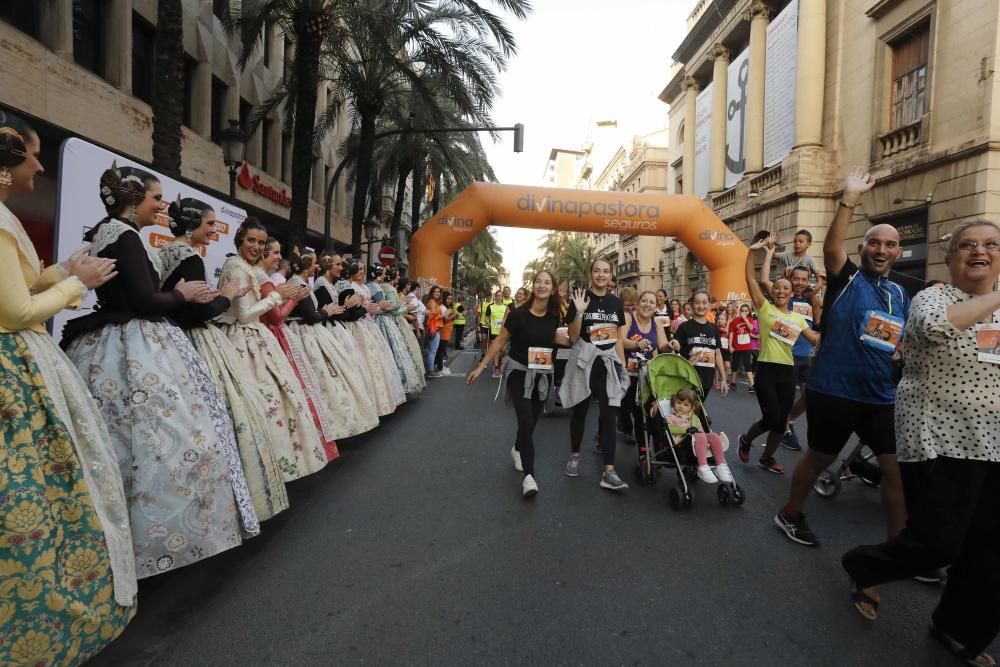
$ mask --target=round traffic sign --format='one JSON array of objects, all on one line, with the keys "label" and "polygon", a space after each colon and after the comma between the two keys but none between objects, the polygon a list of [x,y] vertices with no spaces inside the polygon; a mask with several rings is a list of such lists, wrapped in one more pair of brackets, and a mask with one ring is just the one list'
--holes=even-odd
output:
[{"label": "round traffic sign", "polygon": [[378,259],[381,264],[385,266],[391,266],[395,264],[397,256],[396,249],[390,246],[384,246],[379,250]]}]

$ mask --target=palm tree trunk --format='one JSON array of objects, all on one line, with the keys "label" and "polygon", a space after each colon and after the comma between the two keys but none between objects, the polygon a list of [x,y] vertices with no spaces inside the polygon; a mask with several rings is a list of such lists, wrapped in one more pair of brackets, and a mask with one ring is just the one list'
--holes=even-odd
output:
[{"label": "palm tree trunk", "polygon": [[154,48],[156,83],[153,87],[152,109],[153,113],[152,154],[153,165],[165,175],[176,177],[181,176],[181,128],[183,121],[184,77],[184,60],[182,14],[182,0],[159,0],[157,14],[157,27]]},{"label": "palm tree trunk", "polygon": [[409,166],[402,166],[398,171],[398,176],[396,192],[396,196],[394,202],[394,208],[391,222],[390,237],[394,243],[397,241],[401,223],[401,218],[403,210],[406,185],[406,181],[412,170]]},{"label": "palm tree trunk", "polygon": [[359,110],[360,120],[359,149],[357,162],[352,217],[352,225],[351,244],[354,255],[359,257],[364,217],[366,213],[365,206],[371,175],[377,113],[369,110]]},{"label": "palm tree trunk", "polygon": [[426,181],[425,156],[421,155],[416,164],[413,171],[413,194],[411,202],[411,228],[412,232],[416,232],[420,225],[420,216],[423,200],[426,193]]},{"label": "palm tree trunk", "polygon": [[322,33],[309,27],[312,15],[299,15],[295,26],[298,40],[294,62],[296,70],[297,88],[295,102],[295,118],[293,132],[292,163],[291,176],[292,202],[289,218],[289,244],[292,249],[303,248],[308,223],[309,193],[312,178],[315,113],[319,80],[319,64]]}]

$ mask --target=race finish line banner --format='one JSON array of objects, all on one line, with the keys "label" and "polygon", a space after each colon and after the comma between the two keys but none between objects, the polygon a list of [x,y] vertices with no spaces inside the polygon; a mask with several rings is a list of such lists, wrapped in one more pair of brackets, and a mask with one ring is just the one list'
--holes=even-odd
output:
[{"label": "race finish line banner", "polygon": [[[233,240],[238,227],[246,217],[246,211],[196,189],[174,180],[124,157],[77,138],[70,138],[63,143],[60,152],[55,240],[55,257],[57,261],[64,260],[84,244],[83,234],[107,216],[99,194],[100,175],[114,164],[139,168],[158,178],[163,188],[163,201],[168,204],[179,196],[196,198],[210,205],[215,211],[218,222],[216,226],[217,239],[208,246],[199,248],[206,265],[208,282],[215,287],[227,254],[236,252]],[[164,216],[154,225],[139,231],[151,254],[155,252],[175,239]],[[90,312],[96,302],[96,294],[92,291],[87,294],[79,311],[65,310],[54,316],[52,334],[57,341],[61,339],[63,327],[68,320]]]}]

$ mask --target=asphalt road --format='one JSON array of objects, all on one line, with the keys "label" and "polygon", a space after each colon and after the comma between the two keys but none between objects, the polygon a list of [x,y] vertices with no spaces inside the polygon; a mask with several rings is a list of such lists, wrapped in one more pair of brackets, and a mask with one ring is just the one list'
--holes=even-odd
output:
[{"label": "asphalt road", "polygon": [[[572,480],[561,473],[568,450],[568,412],[542,418],[536,433],[539,497],[525,501],[508,453],[514,433],[513,412],[492,400],[497,385],[486,377],[468,389],[462,376],[475,360],[467,351],[452,362],[453,376],[437,380],[371,434],[341,443],[342,458],[320,473],[290,485],[291,509],[263,525],[263,534],[227,554],[141,583],[138,617],[91,665],[933,665],[959,664],[926,635],[926,626],[940,589],[908,580],[883,588],[881,617],[872,625],[851,607],[839,558],[845,550],[860,543],[881,541],[884,531],[878,492],[854,481],[834,500],[811,498],[810,522],[824,543],[816,550],[789,543],[771,521],[787,492],[788,479],[739,462],[731,449],[730,464],[748,496],[743,508],[722,508],[702,486],[692,511],[676,513],[665,503],[670,473],[653,488],[633,487],[620,496],[598,488],[600,461],[590,447],[597,411],[592,409],[581,477]],[[733,436],[758,416],[756,402],[744,389],[729,398],[710,397],[709,410],[717,427]],[[620,442],[616,465],[630,483],[635,451]],[[781,449],[778,458],[790,469],[799,455]]]}]

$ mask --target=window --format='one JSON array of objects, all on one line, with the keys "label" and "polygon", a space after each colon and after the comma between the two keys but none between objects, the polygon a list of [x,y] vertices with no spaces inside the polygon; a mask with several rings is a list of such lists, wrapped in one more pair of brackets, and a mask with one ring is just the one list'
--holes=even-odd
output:
[{"label": "window", "polygon": [[74,59],[76,63],[99,76],[104,77],[104,45],[106,38],[103,29],[105,23],[102,10],[103,0],[73,0],[73,11],[72,15]]},{"label": "window", "polygon": [[155,75],[155,56],[154,52],[155,34],[155,29],[137,14],[133,12],[132,75],[132,87],[133,95],[149,104],[152,104]]},{"label": "window", "polygon": [[212,81],[211,114],[211,138],[213,142],[219,143],[219,134],[220,130],[228,126],[228,122],[226,107],[226,99],[228,95],[228,87],[224,82],[213,76]]},{"label": "window", "polygon": [[893,130],[916,122],[926,113],[928,105],[927,88],[928,59],[930,35],[929,23],[925,22],[915,28],[903,37],[891,44],[892,52],[892,69],[891,110],[890,125]]},{"label": "window", "polygon": [[268,118],[263,118],[261,123],[262,131],[261,154],[260,168],[266,171],[268,169],[269,161],[269,138],[272,131],[273,123],[274,121]]},{"label": "window", "polygon": [[40,39],[40,4],[32,2],[7,2],[0,5],[0,20],[37,39]]},{"label": "window", "polygon": [[195,59],[185,54],[184,61],[184,87],[183,98],[184,112],[183,123],[189,128],[193,126],[193,110],[194,88],[194,81],[195,73],[198,63]]},{"label": "window", "polygon": [[229,0],[213,0],[213,12],[216,17],[223,21],[229,18],[230,4]]}]

